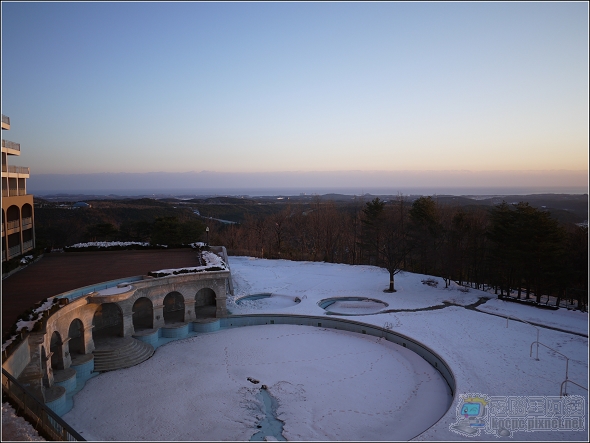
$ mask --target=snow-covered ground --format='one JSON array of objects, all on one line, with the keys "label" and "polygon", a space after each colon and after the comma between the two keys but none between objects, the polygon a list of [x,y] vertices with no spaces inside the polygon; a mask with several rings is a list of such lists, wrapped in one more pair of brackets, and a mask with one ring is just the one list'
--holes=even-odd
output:
[{"label": "snow-covered ground", "polygon": [[45,439],[39,436],[38,432],[34,429],[32,425],[26,421],[23,417],[17,415],[13,407],[8,403],[2,403],[2,441],[45,441]]},{"label": "snow-covered ground", "polygon": [[144,242],[128,242],[108,241],[103,242],[92,242],[78,243],[68,247],[71,248],[82,248],[80,249],[92,247],[103,248],[107,248],[117,246],[121,247],[134,246],[142,246],[146,247],[150,246],[150,243]]},{"label": "snow-covered ground", "polygon": [[[224,330],[174,342],[157,349],[152,358],[136,367],[105,373],[91,379],[74,398],[74,408],[63,418],[86,438],[101,440],[247,440],[258,431],[256,425],[265,413],[258,393],[263,383],[278,402],[277,418],[284,421],[283,436],[290,440],[404,440],[415,436],[415,440],[490,440],[498,437],[482,432],[479,436],[466,437],[448,429],[458,419],[455,407],[461,395],[472,393],[490,396],[559,396],[567,362],[562,356],[541,346],[538,361],[529,355],[532,343],[537,339],[537,328],[512,319],[507,323],[505,315],[578,333],[574,334],[539,327],[539,342],[569,357],[569,379],[588,387],[588,314],[564,310],[550,311],[497,300],[493,294],[476,290],[460,291],[458,285],[445,290],[442,279],[436,288],[422,283],[428,276],[406,273],[396,275],[396,293],[383,293],[388,284],[388,272],[375,267],[230,257],[235,296],[228,299],[228,309],[234,314],[263,313],[326,315],[317,302],[332,297],[363,297],[387,302],[386,313],[354,316],[330,315],[380,326],[390,325],[394,330],[418,340],[438,353],[450,366],[456,378],[456,397],[450,408],[438,373],[420,357],[387,341],[368,336],[327,329],[289,325],[255,326]],[[588,441],[588,431],[518,431],[504,440],[559,440]],[[588,429],[588,391],[568,384],[568,393],[584,396],[585,429]],[[262,292],[282,295],[236,304],[234,299]],[[474,310],[463,308],[482,297],[494,298]],[[415,435],[436,421],[434,425],[420,435]],[[290,297],[301,302],[284,302]],[[247,377],[260,381],[254,385]]]}]

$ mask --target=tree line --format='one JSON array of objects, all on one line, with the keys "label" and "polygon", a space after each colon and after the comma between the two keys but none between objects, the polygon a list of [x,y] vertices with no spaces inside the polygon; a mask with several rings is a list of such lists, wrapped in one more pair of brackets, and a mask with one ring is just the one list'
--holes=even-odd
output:
[{"label": "tree line", "polygon": [[116,240],[127,241],[147,242],[156,245],[178,246],[191,243],[199,240],[205,234],[205,227],[203,223],[199,221],[181,221],[176,217],[158,217],[152,222],[142,220],[123,223],[118,230],[112,223],[100,223],[88,226],[85,232],[85,237],[90,241],[112,241]]},{"label": "tree line", "polygon": [[218,225],[212,233],[212,242],[225,245],[231,255],[237,255],[352,264],[369,264],[387,269],[390,277],[386,291],[395,292],[395,275],[403,270],[442,277],[448,286],[452,280],[476,288],[493,287],[500,297],[515,294],[517,298],[530,299],[540,302],[542,295],[556,297],[556,303],[575,294],[581,309],[585,309],[588,291],[588,228],[571,224],[565,225],[552,218],[549,212],[537,209],[524,202],[516,204],[502,203],[489,209],[481,207],[460,207],[440,204],[431,197],[422,197],[411,202],[401,195],[388,202],[377,198],[367,202],[358,200],[351,204],[340,205],[317,198],[309,205],[292,204],[275,214],[258,216],[248,215],[242,224]]}]

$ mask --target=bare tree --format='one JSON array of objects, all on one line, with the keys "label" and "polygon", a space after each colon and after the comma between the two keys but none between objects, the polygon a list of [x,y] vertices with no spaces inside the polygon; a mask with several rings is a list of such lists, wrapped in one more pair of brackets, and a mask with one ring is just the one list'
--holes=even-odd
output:
[{"label": "bare tree", "polygon": [[396,292],[394,285],[394,279],[395,275],[402,271],[406,259],[412,247],[412,243],[408,235],[407,224],[407,216],[408,210],[403,197],[400,193],[386,214],[385,223],[382,240],[379,246],[379,252],[380,264],[388,270],[390,277],[389,288],[384,292]]}]

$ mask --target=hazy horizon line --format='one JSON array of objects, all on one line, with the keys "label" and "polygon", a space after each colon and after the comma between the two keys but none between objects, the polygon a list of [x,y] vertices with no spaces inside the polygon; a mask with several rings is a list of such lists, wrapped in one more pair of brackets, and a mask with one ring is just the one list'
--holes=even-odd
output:
[{"label": "hazy horizon line", "polygon": [[477,196],[498,196],[548,194],[587,195],[589,191],[585,188],[573,187],[554,188],[550,190],[540,187],[498,187],[413,187],[397,188],[367,187],[363,189],[356,189],[348,187],[298,187],[250,188],[208,188],[204,189],[186,188],[174,188],[166,189],[158,188],[124,189],[53,189],[30,193],[41,197],[57,195],[70,196],[76,195],[83,196],[116,196],[120,197],[147,196],[246,196],[254,197],[261,196],[279,196],[323,195],[336,194],[353,196],[374,195],[428,195]]},{"label": "hazy horizon line", "polygon": [[39,173],[35,175],[85,175],[108,174],[204,174],[208,173],[217,174],[242,174],[246,175],[257,174],[315,174],[319,173],[326,174],[351,173],[448,173],[523,173],[548,173],[565,172],[584,173],[588,174],[589,170],[587,166],[586,168],[574,169],[557,168],[549,169],[406,169],[346,169],[330,170],[326,169],[306,170],[299,169],[295,170],[290,169],[276,170],[238,171],[210,170],[210,169],[178,171],[155,170],[139,172],[135,171],[109,171],[87,172],[53,172]]},{"label": "hazy horizon line", "polygon": [[505,193],[521,194],[526,193],[570,193],[579,194],[588,192],[588,171],[555,170],[551,171],[495,171],[491,172],[409,171],[345,171],[297,173],[293,172],[243,173],[222,173],[207,171],[201,172],[175,173],[165,172],[137,173],[31,174],[27,184],[28,190],[39,195],[74,190],[79,193],[92,192],[108,193],[126,191],[135,194],[178,192],[204,194],[267,195],[284,194],[287,190],[292,196],[301,193],[343,193],[355,195],[375,190],[382,194],[412,193],[417,194],[440,194],[477,195]]}]

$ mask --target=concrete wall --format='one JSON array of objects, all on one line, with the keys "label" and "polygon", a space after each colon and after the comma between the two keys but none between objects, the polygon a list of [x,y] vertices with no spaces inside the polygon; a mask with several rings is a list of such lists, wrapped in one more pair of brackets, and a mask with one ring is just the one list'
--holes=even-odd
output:
[{"label": "concrete wall", "polygon": [[26,366],[30,363],[29,340],[29,336],[26,336],[22,342],[13,350],[10,356],[3,360],[2,364],[2,368],[4,369],[14,377],[18,377],[22,372]]}]

